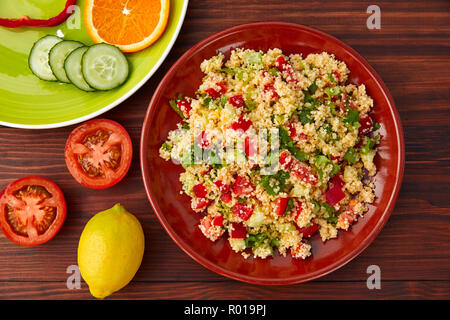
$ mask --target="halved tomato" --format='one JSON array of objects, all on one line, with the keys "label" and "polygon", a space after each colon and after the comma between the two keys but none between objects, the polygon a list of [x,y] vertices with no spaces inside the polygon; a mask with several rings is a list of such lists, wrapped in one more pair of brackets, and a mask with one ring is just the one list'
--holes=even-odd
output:
[{"label": "halved tomato", "polygon": [[47,242],[57,234],[64,222],[66,217],[66,201],[59,187],[53,182],[45,178],[34,176],[24,177],[13,182],[4,189],[0,195],[0,226],[6,237],[17,244],[24,246],[35,246]]},{"label": "halved tomato", "polygon": [[132,143],[129,134],[121,125],[114,121],[106,119],[97,119],[86,122],[74,129],[68,138],[65,149],[65,159],[67,167],[74,178],[81,184],[87,187],[95,189],[102,189],[110,187],[121,181],[128,171],[132,158]]}]

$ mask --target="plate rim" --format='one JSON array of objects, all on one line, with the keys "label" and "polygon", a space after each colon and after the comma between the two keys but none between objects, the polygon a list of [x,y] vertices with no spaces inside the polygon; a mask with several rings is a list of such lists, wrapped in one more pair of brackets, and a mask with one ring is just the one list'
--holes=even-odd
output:
[{"label": "plate rim", "polygon": [[151,70],[132,88],[129,91],[113,102],[102,108],[87,115],[70,120],[55,123],[34,125],[26,124],[21,124],[2,121],[0,119],[0,125],[6,127],[24,129],[50,129],[64,127],[80,123],[94,118],[114,108],[126,100],[131,96],[139,89],[150,79],[163,63],[173,47],[178,37],[180,31],[184,22],[189,2],[189,0],[185,0],[179,20],[172,38],[161,56]]},{"label": "plate rim", "polygon": [[[367,60],[348,44],[332,35],[313,27],[306,25],[281,21],[261,21],[241,24],[215,33],[194,45],[179,58],[166,73],[155,90],[146,112],[142,127],[140,143],[140,158],[141,174],[147,197],[158,220],[171,239],[189,256],[195,261],[211,271],[231,279],[251,284],[275,286],[273,285],[289,285],[307,282],[324,276],[344,266],[355,258],[370,245],[386,224],[395,206],[401,187],[404,173],[405,161],[405,150],[403,129],[400,117],[394,101],[387,87],[373,67],[369,64]],[[306,276],[298,275],[284,279],[270,278],[259,278],[231,271],[211,262],[198,254],[179,237],[161,213],[162,211],[154,198],[150,185],[150,178],[148,166],[148,140],[150,117],[156,107],[155,101],[170,74],[174,72],[191,53],[215,40],[243,29],[257,28],[268,24],[289,27],[299,28],[325,37],[334,41],[346,50],[355,59],[362,62],[363,66],[381,89],[393,116],[399,155],[396,167],[398,174],[394,183],[393,191],[383,212],[378,222],[373,228],[367,237],[354,250],[322,269],[317,270]]]}]

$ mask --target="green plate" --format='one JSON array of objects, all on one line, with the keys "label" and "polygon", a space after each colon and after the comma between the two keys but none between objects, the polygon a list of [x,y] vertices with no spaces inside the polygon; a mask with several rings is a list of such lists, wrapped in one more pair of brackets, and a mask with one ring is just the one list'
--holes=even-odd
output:
[{"label": "green plate", "polygon": [[[76,12],[65,22],[57,27],[35,28],[23,28],[11,29],[0,27],[0,125],[13,127],[37,129],[60,127],[82,122],[106,112],[121,103],[145,83],[154,73],[168,54],[176,39],[184,19],[188,4],[188,0],[172,0],[168,25],[162,37],[150,47],[138,53],[127,54],[131,68],[130,77],[124,85],[114,90],[102,92],[84,92],[69,84],[43,81],[34,76],[28,68],[28,55],[31,48],[36,41],[42,37],[49,34],[61,36],[65,39],[77,40],[89,45],[93,43],[90,39],[84,27],[82,13],[84,5],[84,0],[78,0],[78,20]],[[64,7],[66,0],[0,0],[0,18],[17,18],[25,14],[34,18],[49,18],[59,13]]]}]

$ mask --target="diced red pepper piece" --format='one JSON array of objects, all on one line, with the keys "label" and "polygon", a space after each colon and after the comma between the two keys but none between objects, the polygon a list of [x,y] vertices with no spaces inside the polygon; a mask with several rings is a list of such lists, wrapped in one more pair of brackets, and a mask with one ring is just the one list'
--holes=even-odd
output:
[{"label": "diced red pepper piece", "polygon": [[237,176],[234,183],[233,182],[232,189],[233,193],[234,193],[239,196],[245,196],[251,194],[254,190],[254,186],[252,182],[248,179],[241,176]]},{"label": "diced red pepper piece", "polygon": [[284,151],[280,154],[279,161],[279,162],[283,169],[290,169],[293,163],[294,158],[292,156],[288,151]]},{"label": "diced red pepper piece", "polygon": [[218,99],[216,98],[220,97],[220,93],[216,90],[213,88],[209,88],[205,90],[206,93],[214,99]]},{"label": "diced red pepper piece", "polygon": [[222,227],[223,226],[224,216],[222,215],[217,215],[217,216],[213,218],[212,223],[214,226],[218,226]]},{"label": "diced red pepper piece", "polygon": [[310,225],[306,227],[300,228],[297,227],[297,230],[301,233],[302,233],[304,238],[308,238],[315,234],[318,231],[319,227],[318,225],[313,222],[312,221]]},{"label": "diced red pepper piece", "polygon": [[232,129],[237,131],[238,130],[243,130],[244,132],[248,130],[252,124],[252,121],[248,120],[244,118],[244,115],[241,115],[238,119],[238,120],[232,123],[231,126]]},{"label": "diced red pepper piece", "polygon": [[278,93],[276,91],[275,86],[274,88],[273,84],[265,84],[264,87],[264,92],[270,92],[271,94],[271,99],[275,99],[279,97]]},{"label": "diced red pepper piece", "polygon": [[331,206],[333,206],[340,202],[344,197],[345,199],[345,194],[342,190],[340,186],[338,184],[334,184],[325,194],[326,202]]},{"label": "diced red pepper piece", "polygon": [[244,100],[242,95],[235,95],[237,96],[230,97],[228,101],[230,104],[237,108],[239,108],[243,107],[244,103]]},{"label": "diced red pepper piece", "polygon": [[247,230],[245,226],[241,223],[238,223],[234,222],[231,224],[230,233],[230,237],[236,239],[245,239],[247,235]]},{"label": "diced red pepper piece", "polygon": [[251,137],[246,137],[244,140],[244,151],[247,156],[247,157],[251,157],[255,155],[256,155],[256,145],[252,139],[249,138]]},{"label": "diced red pepper piece", "polygon": [[206,131],[203,131],[198,135],[196,140],[200,147],[204,149],[206,149],[210,147],[210,141],[208,139]]},{"label": "diced red pepper piece", "polygon": [[342,188],[345,184],[345,183],[340,177],[337,173],[336,175],[334,175],[330,181],[333,185],[337,185]]},{"label": "diced red pepper piece", "polygon": [[275,64],[275,67],[280,71],[286,71],[288,70],[290,65],[289,64],[284,57],[284,56],[279,55],[281,56],[277,57]]},{"label": "diced red pepper piece", "polygon": [[240,203],[236,203],[233,208],[233,214],[237,217],[245,221],[248,220],[253,213],[253,209],[251,206]]},{"label": "diced red pepper piece", "polygon": [[176,103],[179,109],[188,117],[190,116],[190,112],[192,108],[191,105],[191,104],[188,100],[184,99],[176,101]]},{"label": "diced red pepper piece", "polygon": [[299,161],[294,161],[291,170],[297,178],[298,178],[306,183],[313,184],[311,185],[316,185],[318,180],[317,176],[311,172],[311,171],[306,165]]},{"label": "diced red pepper piece", "polygon": [[338,80],[336,81],[340,81],[341,77],[339,73],[336,71],[334,71],[333,74],[334,78]]},{"label": "diced red pepper piece", "polygon": [[197,211],[200,211],[206,208],[208,205],[212,203],[212,201],[208,199],[204,198],[193,198],[192,201],[192,208]]},{"label": "diced red pepper piece", "polygon": [[276,200],[276,214],[280,216],[284,215],[288,204],[289,198],[290,197],[281,197]]},{"label": "diced red pepper piece", "polygon": [[220,196],[221,201],[225,203],[229,203],[232,199],[232,195],[230,191],[222,193],[221,198]]},{"label": "diced red pepper piece", "polygon": [[294,121],[290,121],[287,125],[287,126],[289,130],[289,136],[292,138],[296,136],[297,135],[296,126],[295,128],[295,123]]},{"label": "diced red pepper piece", "polygon": [[301,201],[297,201],[296,205],[295,206],[295,218],[294,220],[296,221],[301,213],[303,209],[302,203]]},{"label": "diced red pepper piece", "polygon": [[196,197],[202,198],[206,197],[207,193],[207,188],[203,185],[205,184],[200,183],[193,186],[193,191]]},{"label": "diced red pepper piece", "polygon": [[230,188],[228,185],[224,184],[222,180],[218,180],[214,182],[217,187],[218,187],[221,192],[227,192],[231,189]]},{"label": "diced red pepper piece", "polygon": [[215,83],[220,87],[219,92],[221,94],[223,94],[227,92],[227,88],[225,84],[226,83],[221,82],[219,83]]},{"label": "diced red pepper piece", "polygon": [[371,132],[373,127],[373,121],[370,116],[366,116],[360,119],[359,123],[360,123],[359,131],[360,135],[365,135]]}]

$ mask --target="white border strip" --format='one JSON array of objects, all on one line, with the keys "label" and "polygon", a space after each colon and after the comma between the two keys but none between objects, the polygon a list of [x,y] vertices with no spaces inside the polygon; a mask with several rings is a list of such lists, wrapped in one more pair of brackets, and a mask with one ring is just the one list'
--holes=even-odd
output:
[{"label": "white border strip", "polygon": [[18,124],[0,121],[0,125],[8,127],[16,128],[29,129],[47,129],[63,127],[68,126],[89,120],[102,114],[114,108],[119,104],[123,102],[132,95],[142,86],[147,82],[150,77],[154,74],[164,61],[171,50],[174,44],[177,39],[185,18],[188,6],[189,0],[186,0],[175,31],[172,38],[167,47],[160,58],[155,65],[143,79],[139,83],[120,98],[112,103],[101,109],[82,117],[67,121],[56,123],[41,125],[28,125]]}]

